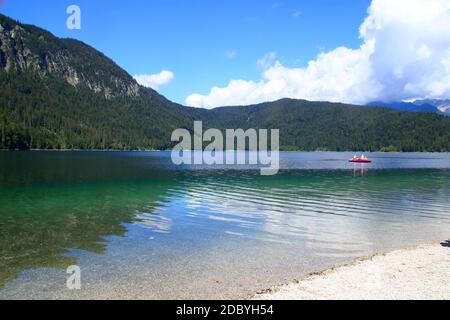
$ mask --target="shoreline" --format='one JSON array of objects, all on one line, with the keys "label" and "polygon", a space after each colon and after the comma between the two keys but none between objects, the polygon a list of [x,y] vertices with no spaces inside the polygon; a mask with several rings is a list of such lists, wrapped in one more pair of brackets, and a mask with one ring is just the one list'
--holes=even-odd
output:
[{"label": "shoreline", "polygon": [[[0,149],[0,152],[25,152],[23,153],[30,152],[93,152],[104,153],[111,152],[115,153],[124,152],[156,152],[172,152],[172,149],[166,150],[157,150],[153,149],[143,150],[129,150],[111,149],[107,150],[101,149],[28,149],[24,150],[14,149]],[[290,150],[280,150],[280,153],[354,153],[381,154],[409,154],[413,153],[422,154],[446,154],[450,153],[450,151],[397,151],[393,152],[379,151],[316,151],[310,151],[300,150],[296,151]],[[195,151],[193,150],[184,150],[187,151]]]},{"label": "shoreline", "polygon": [[346,264],[310,274],[301,280],[257,292],[251,299],[256,300],[450,300],[450,294],[450,240],[392,251],[387,253],[379,253],[366,257],[362,257]]}]

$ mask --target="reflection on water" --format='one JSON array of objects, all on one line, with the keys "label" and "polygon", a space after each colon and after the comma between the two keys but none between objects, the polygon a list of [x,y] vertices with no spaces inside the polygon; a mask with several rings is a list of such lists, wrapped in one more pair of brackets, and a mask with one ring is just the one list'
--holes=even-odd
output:
[{"label": "reflection on water", "polygon": [[123,223],[135,221],[136,215],[144,205],[162,195],[157,192],[166,190],[168,184],[156,185],[146,185],[144,190],[139,186],[116,184],[118,185],[85,185],[65,187],[52,186],[48,187],[31,187],[2,190],[0,197],[0,286],[23,269],[47,267],[58,267],[65,268],[76,263],[74,257],[63,256],[69,249],[82,249],[97,253],[104,253],[106,241],[104,237],[112,235],[123,236],[127,233]]},{"label": "reflection on water", "polygon": [[[56,153],[0,153],[0,287],[10,284],[3,296],[8,297],[8,289],[17,292],[21,282],[20,275],[23,271],[47,268],[66,268],[70,265],[84,263],[87,269],[91,268],[93,282],[102,276],[98,266],[105,265],[118,271],[115,276],[125,278],[130,284],[144,274],[154,290],[164,290],[157,281],[166,276],[179,286],[183,278],[200,268],[206,280],[210,276],[221,277],[217,269],[232,261],[223,277],[231,280],[233,268],[241,272],[235,278],[242,283],[272,278],[280,282],[285,274],[295,276],[315,269],[318,259],[331,263],[386,248],[394,248],[448,237],[450,222],[450,169],[450,156],[446,154],[370,155],[377,162],[372,166],[347,164],[348,153],[282,153],[282,172],[274,177],[261,177],[258,170],[182,170],[172,167],[168,153]],[[141,261],[137,266],[122,265],[124,261]],[[197,296],[186,279],[186,292]],[[91,253],[86,261],[76,249]],[[175,292],[167,292],[156,297],[174,297]],[[262,270],[271,270],[271,275],[261,274]],[[397,169],[402,162],[405,169]]]}]

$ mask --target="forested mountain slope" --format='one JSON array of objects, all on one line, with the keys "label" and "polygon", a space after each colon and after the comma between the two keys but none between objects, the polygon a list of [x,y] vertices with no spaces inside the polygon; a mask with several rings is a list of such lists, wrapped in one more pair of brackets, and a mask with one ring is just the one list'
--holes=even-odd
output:
[{"label": "forested mountain slope", "polygon": [[24,25],[0,14],[0,149],[113,149],[124,150],[147,149],[167,149],[174,145],[169,138],[175,128],[186,128],[192,130],[194,120],[204,120],[204,127],[229,128],[280,128],[280,144],[284,150],[379,150],[385,147],[406,151],[450,151],[450,118],[431,113],[414,113],[395,111],[390,109],[285,99],[279,101],[244,107],[240,106],[219,108],[211,110],[189,108],[173,103],[151,89],[140,86],[129,74],[100,52],[77,40],[57,38],[48,32],[34,26]]}]

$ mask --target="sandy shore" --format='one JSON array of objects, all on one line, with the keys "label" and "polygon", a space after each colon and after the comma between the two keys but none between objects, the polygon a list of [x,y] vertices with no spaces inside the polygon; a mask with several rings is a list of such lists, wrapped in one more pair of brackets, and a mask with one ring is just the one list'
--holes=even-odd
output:
[{"label": "sandy shore", "polygon": [[311,275],[297,283],[271,289],[266,292],[257,295],[254,299],[273,300],[312,300],[329,299],[333,300],[348,299],[399,299],[404,300],[427,299],[450,300],[450,240],[440,244],[424,245],[414,249],[400,250],[385,254],[379,254],[369,258],[359,260],[351,264]]}]

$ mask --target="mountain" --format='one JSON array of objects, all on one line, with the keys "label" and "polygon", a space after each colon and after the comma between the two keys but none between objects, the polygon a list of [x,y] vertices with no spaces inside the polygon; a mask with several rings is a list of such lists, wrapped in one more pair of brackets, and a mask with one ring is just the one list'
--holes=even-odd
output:
[{"label": "mountain", "polygon": [[169,101],[154,90],[142,87],[125,71],[97,50],[79,41],[71,39],[61,39],[38,27],[22,24],[0,14],[0,149],[116,149],[120,150],[141,149],[169,149],[175,144],[170,141],[172,131],[177,128],[192,130],[194,120],[203,120],[205,128],[280,128],[280,142],[283,150],[378,150],[383,149],[409,151],[450,151],[450,118],[431,113],[418,113],[402,112],[379,107],[367,108],[359,106],[286,99],[278,101],[243,107],[226,107],[209,110],[185,107]]},{"label": "mountain", "polygon": [[450,150],[450,118],[431,113],[420,113],[402,112],[385,108],[368,108],[360,106],[325,102],[312,102],[301,100],[283,99],[278,101],[243,107],[227,107],[214,109],[206,112],[199,110],[200,114],[195,116],[204,120],[207,125],[219,128],[279,128],[281,145],[283,150],[325,150],[336,151],[359,150],[376,151],[384,149],[389,149],[405,151],[439,151]]},{"label": "mountain", "polygon": [[390,108],[396,110],[412,112],[434,112],[440,114],[446,115],[450,115],[450,100],[435,100],[429,99],[431,100],[416,100],[412,102],[381,102],[381,101],[369,103],[368,106],[376,106]]},{"label": "mountain", "polygon": [[84,86],[95,92],[102,93],[105,97],[120,96],[139,96],[139,87],[133,79],[110,59],[82,42],[70,39],[59,39],[48,32],[33,26],[19,24],[1,15],[0,20],[0,39],[1,43],[0,60],[0,67],[8,72],[22,72],[31,71],[42,78],[48,75],[53,75],[61,78],[73,86]]},{"label": "mountain", "polygon": [[139,86],[133,78],[111,60],[96,50],[79,41],[68,39],[59,39],[43,29],[28,25],[21,24],[0,14],[0,117],[1,133],[0,148],[19,149],[37,148],[42,149],[111,149],[166,148],[170,146],[170,134],[173,128],[185,125],[194,121],[182,107],[169,101],[153,90]]},{"label": "mountain", "polygon": [[430,99],[428,100],[418,100],[414,102],[414,104],[425,105],[431,105],[437,108],[438,112],[442,114],[449,115],[450,117],[450,99],[444,100],[439,100],[435,99],[431,100]]}]

